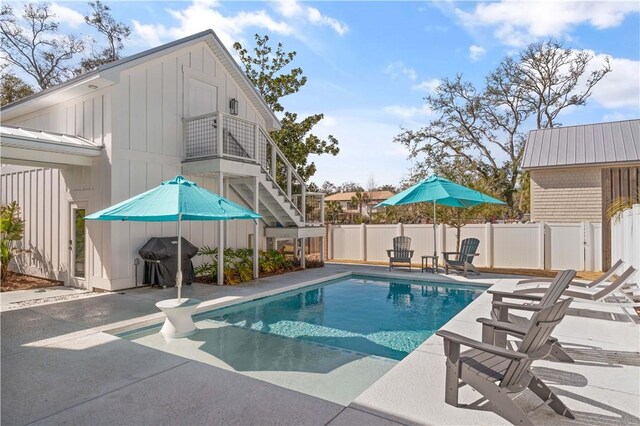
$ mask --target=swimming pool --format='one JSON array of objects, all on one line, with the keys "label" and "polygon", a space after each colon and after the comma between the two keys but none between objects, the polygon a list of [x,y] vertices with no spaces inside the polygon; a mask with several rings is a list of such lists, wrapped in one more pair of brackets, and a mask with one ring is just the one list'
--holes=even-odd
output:
[{"label": "swimming pool", "polygon": [[230,370],[346,405],[365,389],[416,348],[450,319],[482,293],[481,287],[352,276],[348,278],[321,284],[199,314],[193,318],[200,332],[190,338],[167,341],[158,334],[159,326],[125,333],[119,336],[141,344]]}]

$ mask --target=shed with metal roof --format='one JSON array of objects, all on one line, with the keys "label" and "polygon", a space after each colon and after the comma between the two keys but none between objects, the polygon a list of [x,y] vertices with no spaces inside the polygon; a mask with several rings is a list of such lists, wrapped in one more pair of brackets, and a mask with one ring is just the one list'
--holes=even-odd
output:
[{"label": "shed with metal roof", "polygon": [[608,268],[610,264],[610,225],[606,212],[612,201],[622,197],[640,197],[640,119],[533,130],[528,134],[521,167],[530,173],[530,204],[532,221],[571,223],[587,222],[602,223],[601,233],[603,268]]}]

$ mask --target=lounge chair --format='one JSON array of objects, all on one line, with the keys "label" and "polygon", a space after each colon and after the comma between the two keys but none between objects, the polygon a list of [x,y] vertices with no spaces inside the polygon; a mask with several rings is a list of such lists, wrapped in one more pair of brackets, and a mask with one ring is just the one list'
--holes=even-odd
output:
[{"label": "lounge chair", "polygon": [[390,271],[395,264],[408,264],[410,271],[411,269],[411,260],[415,251],[410,250],[411,238],[404,236],[399,236],[394,238],[393,239],[393,249],[387,250],[387,254],[389,258],[389,269]]},{"label": "lounge chair", "polygon": [[[543,402],[542,406],[547,405],[557,413],[574,420],[574,415],[553,391],[531,371],[531,365],[534,360],[540,358],[539,354],[556,325],[562,320],[572,300],[570,298],[535,312],[517,351],[512,350],[477,341],[448,331],[439,331],[435,333],[444,339],[444,350],[446,358],[446,378],[445,403],[458,407],[458,397],[459,381],[470,385],[490,402],[497,413],[513,424],[526,425],[533,424],[527,415],[514,401],[517,396],[527,388],[536,394]],[[460,346],[466,346],[472,348],[461,353]]]},{"label": "lounge chair", "polygon": [[[628,280],[636,271],[633,267],[629,267],[611,283],[599,287],[594,290],[586,289],[578,289],[570,287],[563,292],[563,296],[572,297],[577,301],[582,302],[597,302],[608,303],[613,305],[617,302],[608,299],[618,299],[627,294],[623,288],[627,285]],[[521,296],[534,296],[538,293],[546,293],[546,287],[537,287],[533,288],[516,289],[513,294]]]},{"label": "lounge chair", "polygon": [[[528,294],[522,295],[517,292],[512,293],[508,292],[490,290],[487,292],[493,295],[491,319],[478,319],[483,325],[483,342],[503,347],[507,346],[506,334],[523,337],[530,325],[530,318],[514,315],[508,312],[512,310],[535,312],[552,305],[556,303],[566,290],[577,272],[573,270],[565,270],[557,273],[551,285],[545,288],[544,296],[533,296]],[[570,362],[575,362],[564,350],[556,338],[549,337],[546,344],[546,355],[550,354],[559,361]],[[504,299],[524,300],[528,302],[524,304],[505,302]]]},{"label": "lounge chair", "polygon": [[[635,310],[632,315],[625,309],[632,308],[640,308],[640,301],[635,293],[638,289],[629,285],[628,280],[636,271],[633,267],[629,267],[619,276],[615,280],[608,284],[599,286],[594,289],[578,289],[570,287],[563,292],[563,296],[569,297],[573,297],[575,301],[580,303],[614,307],[622,309],[632,322],[635,322]],[[539,293],[544,292],[545,287],[538,287],[534,288],[529,288],[519,289],[513,292],[523,299],[527,298],[539,297]]]},{"label": "lounge chair", "polygon": [[[445,267],[445,274],[448,274],[449,268],[462,271],[465,277],[469,269],[478,275],[480,274],[472,263],[474,257],[479,255],[476,251],[479,244],[479,240],[475,238],[468,238],[461,241],[460,252],[443,252]],[[457,255],[456,259],[449,259],[453,255]]]},{"label": "lounge chair", "polygon": [[[570,285],[575,287],[590,288],[594,287],[606,282],[610,278],[614,275],[617,270],[623,265],[623,261],[620,259],[607,271],[597,279],[587,283],[580,282],[576,281],[572,281]],[[531,279],[527,279],[518,281],[517,285],[530,285],[534,284],[543,285],[547,284],[553,281],[553,278],[535,278]]]}]

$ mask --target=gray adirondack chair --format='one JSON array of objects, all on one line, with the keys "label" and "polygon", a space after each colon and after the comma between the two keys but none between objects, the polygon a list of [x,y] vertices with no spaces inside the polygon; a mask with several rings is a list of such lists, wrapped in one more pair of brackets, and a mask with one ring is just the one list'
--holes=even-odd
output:
[{"label": "gray adirondack chair", "polygon": [[[472,263],[475,256],[479,255],[476,251],[479,244],[479,240],[475,238],[466,238],[461,243],[459,252],[443,252],[445,267],[445,274],[449,274],[449,268],[461,271],[465,277],[469,269],[479,276],[479,272],[477,269]],[[455,255],[457,256],[454,260],[449,257]]]},{"label": "gray adirondack chair", "polygon": [[[521,338],[525,335],[531,320],[525,317],[514,315],[508,312],[512,310],[535,312],[552,305],[557,302],[569,286],[577,272],[573,270],[559,271],[551,284],[545,289],[545,293],[541,296],[522,295],[517,292],[514,293],[490,290],[487,292],[493,295],[491,319],[480,318],[477,321],[483,324],[483,342],[493,344],[505,348],[507,344],[506,336],[510,335]],[[545,355],[550,354],[559,361],[574,362],[573,358],[567,353],[556,338],[549,336],[545,346]],[[530,302],[524,304],[503,301],[506,299],[524,300]]]},{"label": "gray adirondack chair", "polygon": [[408,264],[410,271],[411,269],[411,260],[415,251],[410,250],[411,238],[404,236],[398,236],[393,239],[393,249],[387,250],[387,254],[389,258],[389,269],[390,271],[395,264]]},{"label": "gray adirondack chair", "polygon": [[[446,358],[446,378],[445,403],[458,407],[458,390],[461,382],[468,384],[485,397],[492,405],[497,413],[513,424],[524,425],[534,425],[526,413],[513,401],[526,387],[536,394],[543,402],[539,407],[547,405],[557,413],[574,420],[574,415],[553,391],[530,370],[531,364],[539,355],[552,331],[564,316],[572,299],[567,299],[537,311],[532,317],[530,324],[517,351],[476,341],[448,331],[438,331],[436,334],[444,338],[444,350]],[[463,352],[459,351],[462,345],[472,348]]]}]

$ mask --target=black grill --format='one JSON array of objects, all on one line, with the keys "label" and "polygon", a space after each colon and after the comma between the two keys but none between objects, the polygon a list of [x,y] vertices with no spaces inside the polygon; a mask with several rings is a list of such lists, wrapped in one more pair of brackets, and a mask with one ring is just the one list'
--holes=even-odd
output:
[{"label": "black grill", "polygon": [[[177,237],[153,237],[146,242],[139,251],[139,255],[145,261],[144,270],[143,284],[152,285],[158,285],[164,287],[175,286],[175,281],[177,270],[177,264],[178,250]],[[193,266],[191,259],[198,253],[198,248],[182,237],[182,262],[183,284],[190,284],[194,281],[195,275]]]}]

